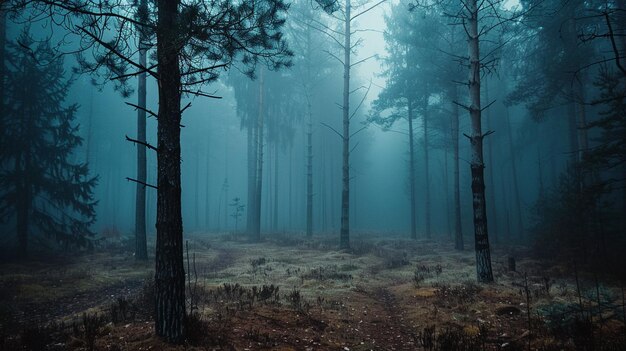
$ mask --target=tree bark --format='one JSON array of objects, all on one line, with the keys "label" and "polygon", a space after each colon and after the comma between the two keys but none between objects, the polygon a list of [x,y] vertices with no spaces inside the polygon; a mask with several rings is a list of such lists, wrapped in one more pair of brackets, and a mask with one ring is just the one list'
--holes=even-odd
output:
[{"label": "tree bark", "polygon": [[[135,224],[135,258],[139,260],[147,260],[148,256],[147,251],[146,228],[146,186],[140,183],[146,183],[147,167],[146,147],[137,142],[137,180],[139,181],[136,185]],[[146,73],[143,72],[138,75],[138,100],[137,119],[137,140],[146,143],[146,114],[145,110],[146,106]],[[147,67],[147,57],[146,38],[143,30],[140,29],[139,46],[139,64],[143,67]],[[140,7],[140,12],[147,11],[147,0],[141,0]]]},{"label": "tree bark", "polygon": [[469,78],[469,84],[471,128],[470,142],[471,146],[471,167],[473,202],[473,212],[476,259],[477,278],[479,282],[493,282],[493,277],[488,232],[485,193],[483,149],[483,137],[481,125],[480,62],[478,20],[478,12],[477,0],[468,0],[467,5],[468,10],[467,27],[470,67]]},{"label": "tree bark", "polygon": [[349,147],[350,135],[349,121],[350,117],[349,108],[350,78],[351,35],[350,25],[351,23],[351,5],[350,0],[346,0],[345,18],[344,65],[344,72],[343,103],[342,109],[343,115],[343,144],[342,185],[341,223],[340,236],[340,249],[350,249],[349,231],[350,181]]},{"label": "tree bark", "polygon": [[[459,155],[459,106],[455,103],[453,103],[453,117],[452,138],[454,158],[454,200],[455,234],[455,250],[464,250],[464,244],[462,232],[461,210],[460,195],[460,178]],[[454,85],[452,92],[453,101],[458,101],[458,88]]]},{"label": "tree bark", "polygon": [[412,102],[410,98],[407,104],[408,108],[409,139],[409,172],[410,194],[411,223],[411,239],[417,239],[417,229],[416,206],[416,192],[415,161],[414,140],[413,117],[413,109]]},{"label": "tree bark", "polygon": [[155,280],[155,292],[156,308],[155,329],[157,335],[172,343],[182,343],[185,338],[186,316],[182,237],[183,231],[181,209],[181,150],[180,146],[181,98],[181,79],[177,47],[178,29],[178,12],[179,0],[158,0],[157,5],[158,13],[157,34],[157,54],[159,81],[158,90],[159,95],[158,126],[157,130],[158,138],[158,176],[157,217],[156,226],[157,234]]}]

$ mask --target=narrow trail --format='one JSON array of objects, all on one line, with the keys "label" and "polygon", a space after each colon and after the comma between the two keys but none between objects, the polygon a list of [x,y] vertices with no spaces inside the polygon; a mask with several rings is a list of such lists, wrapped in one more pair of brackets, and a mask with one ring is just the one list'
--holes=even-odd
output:
[{"label": "narrow trail", "polygon": [[374,315],[372,320],[368,327],[372,330],[370,334],[376,340],[376,344],[381,345],[386,350],[416,350],[419,346],[417,342],[417,331],[406,319],[405,314],[393,292],[386,287],[377,287],[369,296],[379,308],[371,311],[380,315]]}]

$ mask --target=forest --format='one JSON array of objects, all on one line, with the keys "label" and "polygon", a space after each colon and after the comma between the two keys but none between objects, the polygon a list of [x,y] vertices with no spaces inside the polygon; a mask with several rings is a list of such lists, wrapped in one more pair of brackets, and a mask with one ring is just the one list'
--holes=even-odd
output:
[{"label": "forest", "polygon": [[0,0],[0,350],[407,350],[468,351],[491,350],[626,350],[626,0]]}]

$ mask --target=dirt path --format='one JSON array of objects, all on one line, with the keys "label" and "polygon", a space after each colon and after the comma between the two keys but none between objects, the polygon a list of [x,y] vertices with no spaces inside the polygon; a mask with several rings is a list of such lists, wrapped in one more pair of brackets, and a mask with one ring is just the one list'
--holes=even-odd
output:
[{"label": "dirt path", "polygon": [[367,324],[368,333],[379,347],[383,347],[386,350],[415,350],[418,348],[417,341],[417,331],[406,319],[405,314],[393,292],[386,287],[378,287],[371,292],[368,297],[373,300],[372,313],[373,314]]},{"label": "dirt path", "polygon": [[18,318],[22,323],[47,322],[57,320],[80,313],[89,309],[107,305],[113,302],[119,297],[128,297],[137,294],[141,289],[143,283],[139,280],[129,280],[105,287],[101,289],[96,289],[63,298],[56,301],[45,303],[30,303],[17,306],[20,311]]}]

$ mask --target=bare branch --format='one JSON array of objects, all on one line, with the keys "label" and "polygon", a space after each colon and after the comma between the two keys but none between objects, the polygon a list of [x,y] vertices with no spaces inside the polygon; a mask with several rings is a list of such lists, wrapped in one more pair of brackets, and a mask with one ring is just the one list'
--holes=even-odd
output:
[{"label": "bare branch", "polygon": [[126,140],[146,147],[147,148],[155,151],[158,152],[158,149],[152,145],[146,142],[131,138],[126,135]]},{"label": "bare branch", "polygon": [[342,139],[344,139],[344,136],[335,129],[329,125],[323,122],[320,122],[320,123],[333,131]]},{"label": "bare branch", "polygon": [[126,180],[129,181],[137,183],[143,185],[144,187],[148,187],[159,190],[158,189],[158,187],[139,180],[128,177],[126,177]]}]

